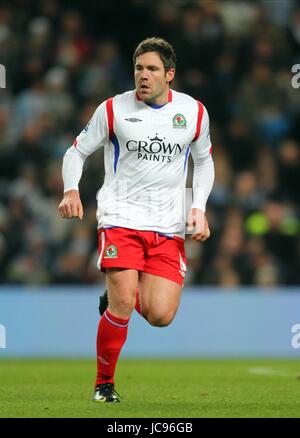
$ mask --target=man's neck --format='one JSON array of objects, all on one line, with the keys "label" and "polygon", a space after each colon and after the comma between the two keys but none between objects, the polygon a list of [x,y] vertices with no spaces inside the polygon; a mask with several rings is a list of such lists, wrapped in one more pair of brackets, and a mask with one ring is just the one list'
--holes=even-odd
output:
[{"label": "man's neck", "polygon": [[158,96],[150,100],[145,100],[140,98],[140,95],[139,98],[141,100],[148,105],[163,106],[165,105],[172,100],[171,95],[171,91],[169,87],[165,92]]},{"label": "man's neck", "polygon": [[154,101],[150,102],[147,102],[147,103],[161,106],[167,104],[169,100],[168,98],[169,94],[169,87],[164,93],[152,100]]}]

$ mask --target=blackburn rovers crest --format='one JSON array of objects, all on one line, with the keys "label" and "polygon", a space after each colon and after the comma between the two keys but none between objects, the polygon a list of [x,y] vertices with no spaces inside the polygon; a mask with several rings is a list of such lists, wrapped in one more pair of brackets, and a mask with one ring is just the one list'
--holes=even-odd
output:
[{"label": "blackburn rovers crest", "polygon": [[112,245],[108,245],[105,251],[104,259],[105,258],[117,258],[118,256],[118,251],[116,246],[111,244]]},{"label": "blackburn rovers crest", "polygon": [[177,113],[173,118],[173,128],[186,128],[187,126],[187,124],[185,116],[183,114]]}]

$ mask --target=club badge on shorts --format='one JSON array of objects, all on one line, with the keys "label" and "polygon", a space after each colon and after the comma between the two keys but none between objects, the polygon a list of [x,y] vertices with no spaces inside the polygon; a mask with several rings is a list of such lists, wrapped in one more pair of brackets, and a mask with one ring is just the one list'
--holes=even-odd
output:
[{"label": "club badge on shorts", "polygon": [[108,245],[105,251],[104,258],[118,258],[118,250],[116,246],[112,244]]}]

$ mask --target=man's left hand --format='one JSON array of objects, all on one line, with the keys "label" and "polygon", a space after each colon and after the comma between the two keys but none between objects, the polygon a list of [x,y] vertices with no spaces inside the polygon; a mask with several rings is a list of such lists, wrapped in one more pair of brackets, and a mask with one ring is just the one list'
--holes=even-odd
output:
[{"label": "man's left hand", "polygon": [[207,240],[210,236],[210,232],[207,220],[205,214],[202,210],[196,208],[192,208],[189,215],[188,220],[188,226],[187,230],[190,231],[195,230],[195,231],[191,238],[194,240],[203,242],[203,241]]}]

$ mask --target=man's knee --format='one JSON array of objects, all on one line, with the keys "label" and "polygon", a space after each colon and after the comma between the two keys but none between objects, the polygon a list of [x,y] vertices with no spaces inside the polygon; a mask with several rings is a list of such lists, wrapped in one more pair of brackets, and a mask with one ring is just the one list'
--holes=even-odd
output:
[{"label": "man's knee", "polygon": [[108,298],[109,306],[115,313],[123,315],[127,315],[131,314],[134,308],[135,304],[135,293],[125,286],[119,289],[117,288],[112,290],[108,289]]},{"label": "man's knee", "polygon": [[158,315],[151,315],[150,313],[147,315],[146,316],[147,321],[153,326],[158,327],[165,327],[169,325],[170,325],[174,318],[175,314],[175,312],[169,312],[164,314]]},{"label": "man's knee", "polygon": [[123,293],[125,292],[118,294],[112,293],[114,294],[109,294],[109,304],[113,305],[114,307],[118,307],[120,310],[125,311],[130,311],[130,312],[134,309],[135,303],[135,298],[133,294],[129,293]]}]

